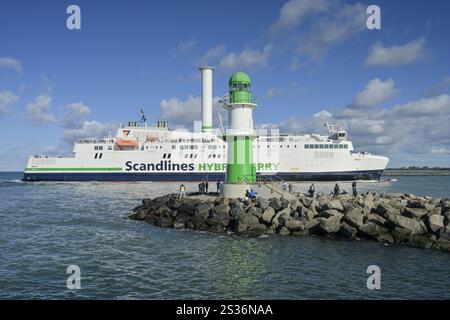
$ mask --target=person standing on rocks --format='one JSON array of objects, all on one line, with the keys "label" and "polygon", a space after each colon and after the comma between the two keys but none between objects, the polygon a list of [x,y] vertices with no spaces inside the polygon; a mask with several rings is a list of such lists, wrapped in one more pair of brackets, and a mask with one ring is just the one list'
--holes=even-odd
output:
[{"label": "person standing on rocks", "polygon": [[199,194],[200,195],[204,194],[203,193],[203,182],[201,182],[198,184]]},{"label": "person standing on rocks", "polygon": [[357,190],[357,185],[356,181],[353,181],[352,184],[353,196],[356,197],[358,195]]},{"label": "person standing on rocks", "polygon": [[336,183],[334,189],[334,196],[338,196],[340,192],[340,189],[338,183]]},{"label": "person standing on rocks", "polygon": [[185,193],[185,188],[184,184],[181,184],[180,187],[180,195],[179,197],[180,199],[185,198],[186,194]]},{"label": "person standing on rocks", "polygon": [[310,186],[310,187],[308,191],[310,197],[313,198],[314,198],[315,192],[315,187],[313,182]]},{"label": "person standing on rocks", "polygon": [[293,185],[290,183],[289,182],[288,189],[289,193],[292,193],[293,191]]},{"label": "person standing on rocks", "polygon": [[208,180],[205,180],[205,193],[208,194],[208,190],[209,186]]},{"label": "person standing on rocks", "polygon": [[216,183],[217,193],[219,193],[220,187],[220,183],[219,179]]}]

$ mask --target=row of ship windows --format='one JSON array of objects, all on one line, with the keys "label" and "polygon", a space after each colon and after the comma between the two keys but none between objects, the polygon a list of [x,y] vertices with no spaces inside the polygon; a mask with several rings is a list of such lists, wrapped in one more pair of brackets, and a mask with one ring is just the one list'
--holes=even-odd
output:
[{"label": "row of ship windows", "polygon": [[95,153],[94,159],[102,159],[102,157],[103,153]]},{"label": "row of ship windows", "polygon": [[[306,149],[348,149],[348,145],[346,144],[305,144],[304,147]],[[183,146],[184,145],[180,146],[180,150],[193,150],[198,149],[198,145],[187,145]],[[103,150],[103,146],[94,146],[94,150],[99,151]],[[211,146],[211,145],[207,147],[209,148],[207,149],[216,149],[221,147],[216,145]],[[172,150],[176,150],[176,145],[172,145]],[[108,150],[113,150],[112,146],[108,146]],[[286,149],[290,147],[290,145],[286,145]],[[283,148],[283,145],[280,144],[280,148]],[[297,145],[294,145],[294,148],[297,148]],[[227,146],[223,145],[223,149]],[[269,144],[266,148],[270,148]],[[162,149],[162,146],[159,146],[160,149]],[[260,145],[258,145],[258,148],[260,148]],[[148,149],[148,146],[145,148]],[[143,150],[143,146],[141,149]]]},{"label": "row of ship windows", "polygon": [[[192,159],[192,158],[196,159],[198,156],[198,154],[185,154],[184,157],[185,159],[189,158]],[[209,153],[208,158],[221,158],[221,155],[219,154],[210,154]],[[170,159],[171,157],[171,153],[166,154],[165,152],[163,155],[163,159]]]},{"label": "row of ship windows", "polygon": [[[94,146],[94,150],[99,151],[103,150],[103,146]],[[113,148],[110,144],[108,147],[108,151],[109,150],[111,151]]]},{"label": "row of ship windows", "polygon": [[304,147],[306,149],[348,149],[348,145],[346,144],[305,144]]}]

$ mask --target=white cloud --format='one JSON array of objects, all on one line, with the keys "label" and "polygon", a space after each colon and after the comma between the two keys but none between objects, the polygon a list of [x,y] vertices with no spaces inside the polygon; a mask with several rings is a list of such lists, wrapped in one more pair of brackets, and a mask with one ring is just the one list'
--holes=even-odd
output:
[{"label": "white cloud", "polygon": [[5,90],[1,91],[0,92],[0,116],[4,114],[9,111],[9,106],[13,104],[19,100],[19,97],[12,93],[12,92]]},{"label": "white cloud", "polygon": [[[363,150],[382,155],[395,155],[395,163],[411,164],[414,157],[420,157],[424,159],[430,159],[429,154],[447,154],[450,148],[450,96],[446,93],[436,97],[419,99],[396,105],[389,108],[379,108],[375,102],[385,101],[390,94],[378,94],[357,95],[361,103],[369,101],[373,108],[358,109],[352,108],[353,104],[346,107],[334,110],[333,113],[325,110],[319,112],[306,119],[291,118],[276,124],[265,124],[264,127],[279,128],[281,132],[303,133],[326,133],[325,123],[339,124],[346,129],[357,150]],[[393,94],[396,90],[393,81],[381,81],[386,84],[385,88],[381,86],[375,86]],[[433,158],[434,163],[440,163],[437,158]],[[423,166],[429,164],[424,162]]]},{"label": "white cloud", "polygon": [[269,99],[276,96],[280,95],[280,91],[276,88],[269,88],[266,93],[266,98]]},{"label": "white cloud", "polygon": [[51,105],[52,97],[45,95],[40,95],[35,98],[33,102],[28,103],[25,110],[25,118],[33,123],[38,124],[45,124],[52,123],[56,121],[55,117],[51,110]]},{"label": "white cloud", "polygon": [[434,97],[444,93],[448,93],[450,88],[450,76],[446,76],[448,77],[444,77],[443,80],[427,89],[425,93],[425,96],[430,97]]},{"label": "white cloud", "polygon": [[322,17],[318,18],[312,24],[311,31],[306,35],[300,31],[297,48],[297,51],[301,54],[306,54],[314,59],[319,60],[323,58],[328,52],[332,48],[346,41],[360,33],[366,30],[366,7],[358,3],[352,5],[341,3],[333,3],[333,5],[328,7],[329,9]]},{"label": "white cloud", "polygon": [[395,88],[395,84],[393,80],[389,79],[385,81],[376,78],[369,81],[365,86],[364,90],[357,94],[354,106],[357,107],[369,107],[377,105],[387,101],[393,97],[398,94],[399,90]]},{"label": "white cloud", "polygon": [[307,16],[327,10],[330,4],[329,0],[290,0],[284,4],[280,10],[279,17],[277,21],[270,27],[270,31],[274,33],[281,30],[295,27],[301,24]]},{"label": "white cloud", "polygon": [[0,59],[0,68],[5,67],[3,68],[8,68],[12,69],[18,73],[21,74],[22,72],[22,66],[20,61],[11,57],[3,57],[1,58]]},{"label": "white cloud", "polygon": [[225,55],[226,46],[223,44],[219,44],[219,45],[209,48],[205,54],[198,60],[197,64],[200,65],[206,65],[211,64],[219,59]]},{"label": "white cloud", "polygon": [[[171,98],[167,100],[162,100],[160,103],[161,119],[168,120],[170,127],[181,128],[187,128],[192,127],[193,121],[201,121],[201,98],[190,95],[184,102],[177,98]],[[217,126],[218,120],[217,113],[220,113],[223,121],[226,119],[226,111],[219,102],[220,97],[213,97],[213,124]]]},{"label": "white cloud", "polygon": [[401,116],[412,117],[424,116],[441,115],[445,116],[450,114],[450,98],[448,94],[443,94],[433,98],[426,98],[400,105],[396,105],[393,109],[385,112],[384,114],[399,115]]},{"label": "white cloud", "polygon": [[81,127],[68,129],[64,133],[62,140],[71,146],[76,139],[89,138],[101,138],[105,137],[109,134],[114,134],[118,127],[116,124],[110,123],[101,123],[97,121],[93,120],[89,120],[82,123]]},{"label": "white cloud", "polygon": [[425,45],[425,41],[424,37],[402,45],[388,47],[384,47],[382,43],[380,42],[375,43],[369,50],[369,55],[366,61],[366,65],[371,66],[387,66],[391,67],[409,64],[417,61],[425,57],[427,52]]},{"label": "white cloud", "polygon": [[226,69],[236,69],[240,67],[249,69],[256,68],[263,68],[267,66],[267,63],[272,51],[272,44],[267,44],[261,49],[256,49],[248,47],[239,53],[232,52],[227,55],[220,60],[219,64],[219,68]]},{"label": "white cloud", "polygon": [[110,134],[114,134],[118,127],[117,124],[111,123],[103,123],[89,119],[91,112],[90,108],[81,102],[76,103],[72,103],[66,106],[66,111],[63,116],[60,124],[65,130],[62,139],[66,146],[71,146],[75,140],[85,138],[102,138]]},{"label": "white cloud", "polygon": [[73,103],[66,106],[67,112],[63,115],[62,122],[62,127],[69,129],[77,129],[82,128],[85,122],[90,116],[90,110],[87,106],[80,102],[78,103]]},{"label": "white cloud", "polygon": [[179,42],[177,46],[178,50],[184,53],[188,52],[189,51],[195,47],[198,43],[195,37],[191,36],[186,39],[182,41]]}]

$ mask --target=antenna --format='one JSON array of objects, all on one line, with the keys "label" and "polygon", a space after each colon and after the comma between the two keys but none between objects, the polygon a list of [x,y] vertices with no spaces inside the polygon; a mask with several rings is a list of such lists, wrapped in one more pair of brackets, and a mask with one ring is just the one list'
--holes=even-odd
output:
[{"label": "antenna", "polygon": [[144,122],[145,127],[147,127],[147,117],[146,117],[143,109],[141,108],[140,107],[141,118],[140,120],[143,124]]}]

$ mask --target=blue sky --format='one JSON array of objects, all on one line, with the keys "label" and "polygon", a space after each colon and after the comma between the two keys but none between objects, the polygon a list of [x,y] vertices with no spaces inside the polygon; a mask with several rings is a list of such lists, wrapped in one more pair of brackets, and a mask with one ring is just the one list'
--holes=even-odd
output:
[{"label": "blue sky", "polygon": [[[392,165],[450,166],[450,160],[450,44],[448,39],[450,2],[444,0],[420,1],[333,1],[329,0],[217,1],[18,1],[2,1],[0,6],[0,123],[4,142],[0,151],[0,170],[23,170],[28,155],[37,153],[64,154],[70,153],[72,141],[77,138],[114,133],[119,123],[137,119],[139,107],[143,107],[152,122],[165,117],[173,128],[188,127],[200,117],[200,81],[197,67],[203,63],[217,67],[214,76],[214,97],[219,97],[226,93],[228,76],[240,68],[251,76],[254,95],[259,99],[259,106],[254,115],[256,123],[267,126],[278,126],[284,132],[321,132],[325,121],[340,123],[347,128],[356,148],[390,156]],[[367,30],[366,25],[366,7],[376,3],[381,9],[381,30]],[[68,30],[66,26],[66,9],[71,3],[81,7],[81,30]]]}]

